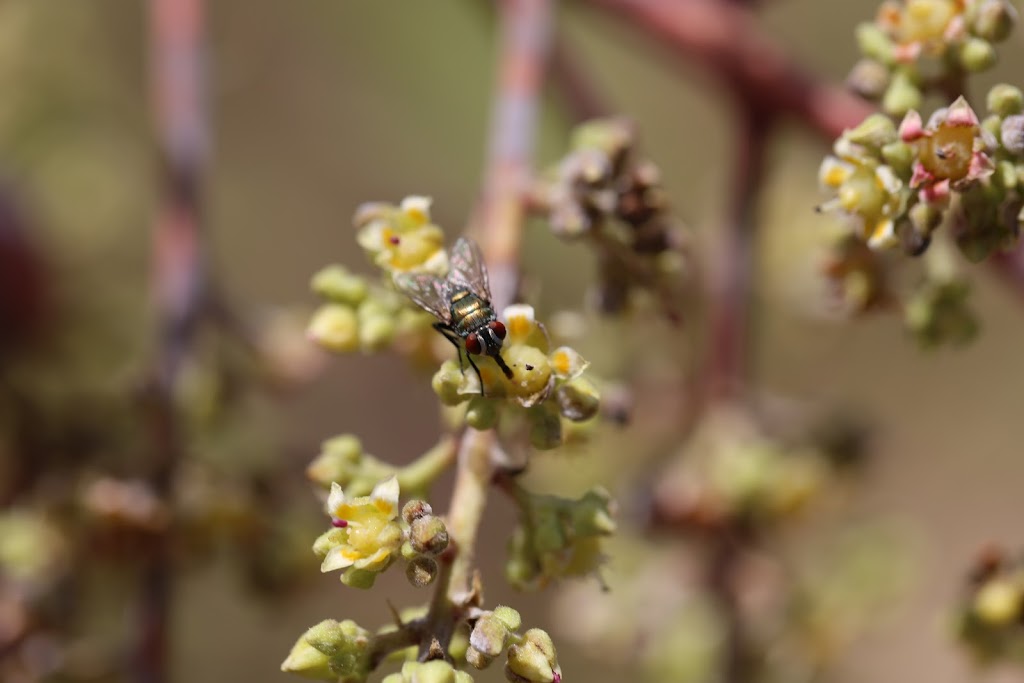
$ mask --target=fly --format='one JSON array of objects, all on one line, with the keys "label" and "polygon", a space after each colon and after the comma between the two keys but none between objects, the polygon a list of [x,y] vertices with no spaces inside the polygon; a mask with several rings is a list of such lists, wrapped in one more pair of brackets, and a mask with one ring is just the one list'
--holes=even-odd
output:
[{"label": "fly", "polygon": [[462,369],[462,346],[459,341],[464,343],[467,360],[476,373],[483,389],[482,377],[471,356],[483,354],[493,358],[507,378],[512,379],[513,373],[500,354],[506,334],[505,326],[498,320],[490,302],[491,297],[487,272],[478,246],[469,239],[459,238],[450,250],[450,269],[446,278],[424,273],[402,273],[395,276],[395,283],[412,301],[439,319],[432,325],[459,350],[459,364]]}]

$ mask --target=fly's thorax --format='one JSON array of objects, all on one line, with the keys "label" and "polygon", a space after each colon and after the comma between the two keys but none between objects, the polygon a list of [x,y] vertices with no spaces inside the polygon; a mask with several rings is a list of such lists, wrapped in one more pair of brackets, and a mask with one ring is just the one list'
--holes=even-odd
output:
[{"label": "fly's thorax", "polygon": [[466,288],[455,292],[451,297],[450,307],[451,311],[451,326],[463,338],[485,326],[490,322],[496,319],[496,315],[488,303]]}]

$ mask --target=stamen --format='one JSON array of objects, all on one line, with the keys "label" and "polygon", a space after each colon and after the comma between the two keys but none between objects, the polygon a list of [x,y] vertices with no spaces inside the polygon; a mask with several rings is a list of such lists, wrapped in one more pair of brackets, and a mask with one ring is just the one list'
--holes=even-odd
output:
[{"label": "stamen", "polygon": [[348,526],[347,520],[341,519],[332,519],[332,526],[336,528],[344,528]]}]

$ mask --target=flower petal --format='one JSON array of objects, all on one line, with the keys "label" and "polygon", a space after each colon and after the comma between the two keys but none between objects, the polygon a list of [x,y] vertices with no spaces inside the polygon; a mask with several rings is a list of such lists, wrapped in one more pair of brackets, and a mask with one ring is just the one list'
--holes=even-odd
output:
[{"label": "flower petal", "polygon": [[562,379],[571,379],[577,377],[587,368],[589,364],[576,350],[566,346],[562,346],[555,350],[550,356],[551,366],[556,376]]},{"label": "flower petal", "polygon": [[357,560],[354,564],[355,568],[373,571],[381,571],[387,567],[391,559],[391,550],[383,547],[378,549],[371,555]]},{"label": "flower petal", "polygon": [[405,197],[401,202],[400,207],[401,211],[416,225],[422,225],[430,222],[430,209],[432,202],[432,198],[414,195]]},{"label": "flower petal", "polygon": [[526,304],[515,304],[505,308],[502,316],[506,322],[507,334],[506,343],[524,343],[534,329],[536,324],[534,308]]},{"label": "flower petal", "polygon": [[349,545],[345,544],[336,546],[329,551],[325,557],[321,566],[321,572],[325,573],[327,572],[346,568],[352,565],[360,559],[360,554]]},{"label": "flower petal", "polygon": [[345,496],[341,486],[336,482],[332,482],[331,489],[327,502],[326,507],[327,514],[333,518],[341,519],[338,514],[338,510],[345,502]]},{"label": "flower petal", "polygon": [[389,520],[397,516],[400,492],[397,478],[393,476],[376,485],[370,496],[374,506],[380,513],[386,515]]}]

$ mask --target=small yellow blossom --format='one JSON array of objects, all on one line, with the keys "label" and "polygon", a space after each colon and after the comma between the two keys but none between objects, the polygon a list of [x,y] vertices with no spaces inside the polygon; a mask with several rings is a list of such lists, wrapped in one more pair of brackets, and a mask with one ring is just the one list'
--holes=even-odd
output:
[{"label": "small yellow blossom", "polygon": [[354,221],[358,230],[357,241],[371,256],[378,267],[393,273],[415,271],[430,272],[441,276],[449,270],[447,256],[444,246],[444,234],[440,227],[432,223],[430,217],[430,198],[411,195],[405,198],[398,207],[389,204],[377,203],[364,204],[357,212]]},{"label": "small yellow blossom", "polygon": [[381,572],[391,564],[403,543],[403,530],[396,520],[398,515],[399,487],[397,478],[391,477],[377,484],[369,496],[348,499],[339,485],[333,483],[327,504],[327,512],[331,516],[335,528],[320,537],[313,549],[324,558],[320,571],[325,572],[339,569],[358,570],[366,572]]}]

